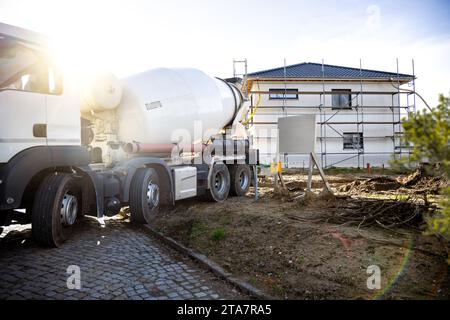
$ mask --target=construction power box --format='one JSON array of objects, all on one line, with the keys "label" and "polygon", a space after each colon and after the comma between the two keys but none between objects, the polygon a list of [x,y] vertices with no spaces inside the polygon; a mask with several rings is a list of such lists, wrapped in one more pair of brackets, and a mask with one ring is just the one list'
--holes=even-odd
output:
[{"label": "construction power box", "polygon": [[316,115],[301,115],[299,116],[292,116],[280,118],[278,119],[279,139],[279,153],[306,154],[311,152],[315,152],[316,134]]}]

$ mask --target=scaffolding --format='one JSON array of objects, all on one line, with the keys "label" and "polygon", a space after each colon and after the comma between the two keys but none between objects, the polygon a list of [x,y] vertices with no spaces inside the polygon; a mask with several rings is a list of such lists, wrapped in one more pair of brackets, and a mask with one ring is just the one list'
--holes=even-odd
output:
[{"label": "scaffolding", "polygon": [[[320,157],[323,168],[328,168],[352,159],[356,159],[358,169],[365,166],[365,155],[391,155],[395,159],[406,156],[410,159],[412,148],[404,144],[402,121],[410,117],[410,113],[416,113],[416,102],[415,95],[416,89],[414,60],[412,60],[412,77],[409,82],[400,77],[398,59],[396,59],[396,77],[389,79],[394,89],[387,91],[368,91],[363,88],[367,79],[363,78],[363,71],[361,59],[359,63],[359,80],[359,87],[358,91],[350,91],[351,108],[337,108],[332,104],[327,106],[326,97],[330,95],[332,101],[332,95],[343,94],[348,94],[348,91],[326,90],[325,83],[329,80],[325,76],[325,66],[322,59],[322,78],[314,80],[322,82],[322,91],[289,91],[290,94],[319,96],[319,105],[286,105],[286,67],[284,67],[284,77],[279,79],[278,82],[284,82],[284,87],[277,91],[256,91],[249,88],[247,84],[244,85],[250,97],[250,114],[254,110],[253,95],[283,94],[283,105],[258,105],[259,110],[272,111],[276,113],[264,113],[264,115],[290,116],[295,114],[288,110],[305,110],[310,109],[315,111],[319,118],[320,134],[317,138],[320,145]],[[369,152],[365,150],[365,144],[358,141],[354,144],[355,148],[344,152],[329,152],[326,144],[336,139],[344,139],[344,132],[339,128],[344,125],[354,125],[356,129],[353,133],[367,141],[371,139],[390,139],[392,143],[392,150],[388,152],[383,151],[377,152]],[[365,129],[375,125],[384,125],[392,127],[392,133],[384,136],[364,136]],[[377,95],[390,96],[391,104],[381,105],[366,105],[363,99],[369,95]],[[247,127],[262,125],[275,125],[279,122],[267,121],[256,121],[252,118]],[[378,115],[390,116],[391,120],[387,121],[373,121],[369,115]],[[341,121],[333,120],[340,114],[345,110],[349,120]],[[333,162],[329,160],[331,155],[342,155],[341,159]],[[402,90],[401,85],[412,86],[412,90]],[[327,136],[327,128],[338,135]],[[382,109],[384,112],[371,112],[372,109]],[[286,165],[289,165],[286,159],[288,155],[284,155]],[[260,81],[263,79],[255,78],[254,81]],[[347,114],[349,110],[353,111],[351,115]]]}]

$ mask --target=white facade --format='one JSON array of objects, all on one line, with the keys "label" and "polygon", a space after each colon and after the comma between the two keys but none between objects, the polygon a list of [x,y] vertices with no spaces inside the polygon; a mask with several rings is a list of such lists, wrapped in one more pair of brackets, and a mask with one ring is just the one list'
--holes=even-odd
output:
[{"label": "white facade", "polygon": [[[267,92],[271,89],[295,89],[301,92],[330,92],[337,89],[344,90],[351,90],[351,109],[333,108],[332,94],[299,94],[297,99],[282,99],[283,95],[278,99],[270,98],[269,94],[262,94],[253,93],[249,95],[254,107],[260,94],[260,101],[259,106],[250,124],[250,137],[254,147],[260,149],[260,162],[265,165],[273,162],[277,155],[277,122],[279,117],[306,114],[315,114],[317,120],[316,133],[317,139],[315,151],[323,167],[363,167],[369,163],[373,166],[389,166],[389,162],[392,158],[395,150],[404,154],[408,151],[400,148],[400,137],[401,127],[400,120],[407,115],[407,106],[411,104],[405,94],[398,94],[398,90],[388,81],[345,81],[295,80],[291,79],[285,82],[281,80],[253,79],[249,92],[259,91]],[[279,159],[287,167],[308,167],[308,155],[282,154]],[[363,145],[361,149],[354,149],[344,148],[344,141],[343,134],[362,133]],[[377,92],[380,94],[368,94],[364,92]],[[302,128],[298,128],[299,135],[302,135]]]}]

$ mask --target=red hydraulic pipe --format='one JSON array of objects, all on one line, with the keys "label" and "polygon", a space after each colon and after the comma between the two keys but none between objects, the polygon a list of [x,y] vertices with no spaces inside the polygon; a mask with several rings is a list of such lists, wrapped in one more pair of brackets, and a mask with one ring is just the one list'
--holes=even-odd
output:
[{"label": "red hydraulic pipe", "polygon": [[[124,146],[124,150],[128,153],[137,154],[135,153],[158,154],[171,154],[174,149],[177,150],[185,152],[196,152],[200,151],[199,149],[199,145],[189,144],[180,145],[167,143],[163,144],[135,143],[128,143]],[[202,144],[200,149],[203,150],[206,146]]]}]

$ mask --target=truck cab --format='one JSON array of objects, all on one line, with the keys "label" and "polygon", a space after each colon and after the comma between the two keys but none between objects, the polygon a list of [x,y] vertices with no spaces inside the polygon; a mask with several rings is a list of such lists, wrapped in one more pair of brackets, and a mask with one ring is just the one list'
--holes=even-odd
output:
[{"label": "truck cab", "polygon": [[67,172],[72,165],[81,167],[89,164],[89,156],[85,149],[80,146],[80,128],[79,99],[70,82],[64,79],[59,67],[49,52],[46,39],[39,34],[20,28],[0,23],[0,225],[8,225],[15,222],[27,223],[31,222],[31,215],[35,193],[43,179],[57,168]]},{"label": "truck cab", "polygon": [[80,131],[79,100],[63,77],[58,66],[51,57],[43,40],[37,35],[28,31],[6,25],[0,24],[0,156],[0,163],[6,163],[15,155],[27,148],[50,145],[80,145]]}]

